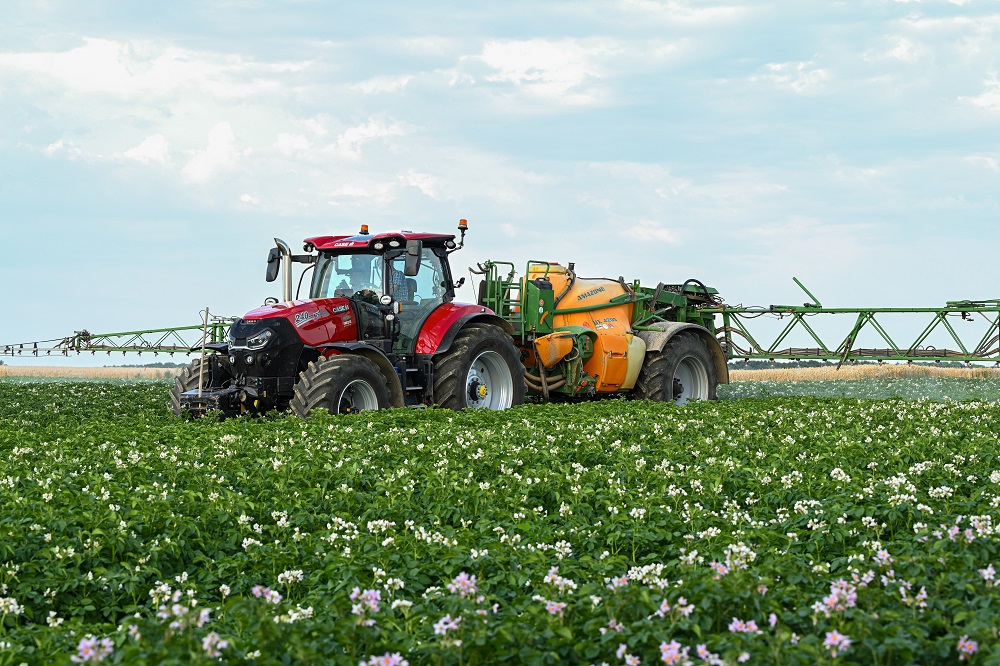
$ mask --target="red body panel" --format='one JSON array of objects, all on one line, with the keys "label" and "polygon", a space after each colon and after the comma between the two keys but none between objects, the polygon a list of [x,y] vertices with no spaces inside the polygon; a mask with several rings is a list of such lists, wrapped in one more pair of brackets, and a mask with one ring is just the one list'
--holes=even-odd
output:
[{"label": "red body panel", "polygon": [[440,305],[433,311],[424,323],[418,337],[415,350],[416,354],[431,354],[436,352],[448,331],[455,322],[468,315],[489,314],[494,314],[490,309],[477,305],[451,302]]},{"label": "red body panel", "polygon": [[402,241],[401,245],[405,245],[406,240],[419,240],[424,241],[437,240],[442,243],[454,238],[454,234],[441,234],[418,232],[387,232],[378,234],[362,235],[350,235],[318,236],[305,239],[305,243],[310,243],[320,250],[325,250],[341,248],[364,248],[379,240],[386,241],[394,239]]},{"label": "red body panel", "polygon": [[301,300],[260,307],[249,312],[242,318],[249,321],[273,318],[283,318],[289,321],[305,344],[315,346],[331,342],[352,342],[358,340],[356,318],[347,298],[325,298],[327,299]]}]

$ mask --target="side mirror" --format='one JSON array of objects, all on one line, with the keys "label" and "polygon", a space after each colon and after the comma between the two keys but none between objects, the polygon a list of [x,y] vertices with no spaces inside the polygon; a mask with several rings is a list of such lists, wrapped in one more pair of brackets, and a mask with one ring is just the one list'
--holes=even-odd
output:
[{"label": "side mirror", "polygon": [[406,242],[406,254],[404,268],[404,275],[407,277],[412,277],[417,275],[420,267],[420,262],[422,250],[422,241],[414,239]]},{"label": "side mirror", "polygon": [[274,247],[269,250],[267,259],[266,276],[265,278],[267,282],[272,282],[276,280],[279,270],[281,253],[279,248]]}]

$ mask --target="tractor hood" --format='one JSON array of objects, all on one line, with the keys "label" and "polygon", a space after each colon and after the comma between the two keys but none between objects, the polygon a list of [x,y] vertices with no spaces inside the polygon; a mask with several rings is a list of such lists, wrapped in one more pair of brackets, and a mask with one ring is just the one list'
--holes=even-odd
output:
[{"label": "tractor hood", "polygon": [[250,311],[234,326],[238,337],[242,329],[250,336],[257,331],[267,328],[274,320],[284,320],[305,344],[312,346],[334,341],[357,340],[357,327],[355,315],[348,299],[344,298],[328,298],[330,299],[300,300],[264,306]]}]

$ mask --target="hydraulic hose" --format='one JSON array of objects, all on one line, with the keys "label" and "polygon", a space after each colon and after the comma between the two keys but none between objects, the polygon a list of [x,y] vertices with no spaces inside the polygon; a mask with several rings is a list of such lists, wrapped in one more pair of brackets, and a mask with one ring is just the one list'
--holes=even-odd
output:
[{"label": "hydraulic hose", "polygon": [[569,276],[569,280],[564,288],[554,300],[553,309],[557,309],[560,302],[570,290],[575,282],[576,276],[574,271],[570,269],[566,269]]}]

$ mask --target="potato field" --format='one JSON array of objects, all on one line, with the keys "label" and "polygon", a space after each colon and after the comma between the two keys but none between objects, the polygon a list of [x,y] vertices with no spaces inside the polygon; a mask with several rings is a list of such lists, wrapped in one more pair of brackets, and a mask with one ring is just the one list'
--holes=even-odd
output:
[{"label": "potato field", "polygon": [[794,395],[817,387],[770,387],[754,381],[725,387],[723,401],[684,406],[617,400],[568,405],[526,405],[504,412],[400,409],[343,417],[180,420],[169,413],[164,382],[1,382],[0,398],[0,664],[476,664],[906,664],[999,663],[1000,405],[993,379],[931,384],[927,400],[908,385],[835,387],[831,398]]}]

